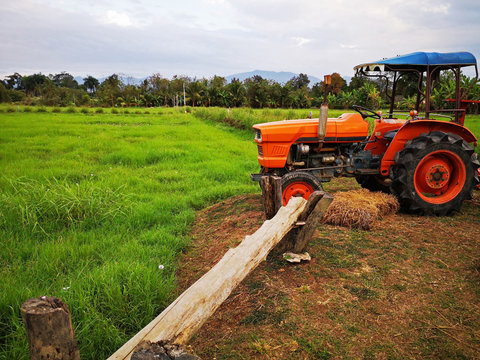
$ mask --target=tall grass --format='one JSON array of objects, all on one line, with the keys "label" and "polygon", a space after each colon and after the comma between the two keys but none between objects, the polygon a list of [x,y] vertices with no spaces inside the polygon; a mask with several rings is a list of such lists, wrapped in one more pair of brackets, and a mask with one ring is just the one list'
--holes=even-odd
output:
[{"label": "tall grass", "polygon": [[[145,114],[161,115],[166,114],[175,114],[185,112],[183,107],[176,108],[164,107],[149,108],[139,107],[121,108],[117,107],[113,108],[101,108],[79,107],[70,106],[66,107],[36,106],[15,105],[3,104],[0,103],[0,113],[19,112],[38,112],[62,113],[60,112],[73,113],[80,112],[86,114],[86,113],[107,114],[126,114],[133,113],[138,115]],[[187,107],[186,109],[189,113],[191,108]]]},{"label": "tall grass", "polygon": [[60,181],[56,178],[46,179],[41,182],[37,180],[26,178],[7,179],[8,184],[0,196],[0,226],[8,231],[14,232],[20,230],[30,236],[35,236],[40,232],[48,236],[64,229],[79,225],[82,230],[97,226],[127,215],[129,205],[126,201],[127,196],[122,192],[123,185],[117,189],[103,188],[89,181],[84,181],[80,183],[71,183],[67,181]]},{"label": "tall grass", "polygon": [[197,210],[222,199],[240,193],[259,191],[249,178],[249,173],[257,171],[256,151],[250,131],[231,130],[228,126],[207,124],[191,115],[165,109],[163,114],[138,115],[104,114],[16,112],[0,114],[0,229],[1,237],[0,258],[0,359],[28,359],[27,344],[19,308],[28,297],[47,295],[59,296],[69,304],[83,359],[104,359],[150,321],[176,297],[175,271],[178,253],[189,245],[188,232]]},{"label": "tall grass", "polygon": [[[305,119],[312,113],[312,118],[318,118],[319,114],[319,109],[262,109],[240,108],[227,109],[226,108],[192,108],[193,114],[199,118],[221,123],[227,124],[235,128],[242,129],[250,129],[254,124],[266,122],[294,119]],[[342,113],[347,111],[337,110],[330,110],[329,113],[331,117],[339,116]]]}]

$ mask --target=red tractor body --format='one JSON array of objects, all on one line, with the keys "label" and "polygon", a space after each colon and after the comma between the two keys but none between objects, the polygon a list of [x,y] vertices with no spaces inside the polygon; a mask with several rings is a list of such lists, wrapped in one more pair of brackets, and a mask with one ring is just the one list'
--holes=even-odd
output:
[{"label": "red tractor body", "polygon": [[[477,169],[480,165],[473,153],[472,143],[476,145],[476,138],[463,124],[465,108],[460,98],[459,83],[461,67],[472,65],[477,69],[475,57],[468,53],[439,54],[435,53],[415,53],[405,56],[357,66],[357,71],[369,77],[372,71],[379,71],[382,77],[393,79],[390,113],[385,116],[360,106],[353,106],[358,113],[346,113],[337,118],[327,118],[326,113],[318,119],[288,120],[254,125],[256,142],[258,147],[258,160],[262,171],[258,174],[252,174],[252,179],[258,181],[262,176],[271,174],[282,177],[283,199],[285,205],[292,196],[308,197],[312,192],[322,187],[321,183],[339,176],[354,176],[362,186],[373,191],[391,192],[399,198],[403,211],[442,215],[459,210],[463,201],[471,197],[472,190],[478,183]],[[431,119],[430,98],[433,80],[442,70],[453,70],[456,76],[457,86],[456,108],[448,110],[454,113],[455,120],[451,122]],[[417,98],[417,108],[405,119],[401,119],[393,113],[396,83],[401,77],[401,73],[418,73],[419,94]],[[423,100],[426,114],[422,117],[418,116],[418,108]],[[373,132],[369,135],[368,117],[374,118]],[[426,73],[425,92],[421,89]]]},{"label": "red tractor body", "polygon": [[[258,160],[261,166],[268,169],[282,168],[286,166],[289,152],[293,144],[318,144],[318,119],[301,119],[297,120],[289,120],[253,125],[254,129],[261,133],[262,137],[261,141],[256,139],[258,146]],[[337,118],[332,118],[328,119],[326,135],[324,141],[327,147],[329,143],[336,144],[350,144],[365,140],[368,134],[369,123],[358,114],[346,113]]]}]

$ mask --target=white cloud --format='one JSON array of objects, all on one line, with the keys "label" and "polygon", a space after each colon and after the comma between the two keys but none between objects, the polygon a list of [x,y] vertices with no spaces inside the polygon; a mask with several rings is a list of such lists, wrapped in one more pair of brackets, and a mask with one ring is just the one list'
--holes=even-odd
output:
[{"label": "white cloud", "polygon": [[340,47],[343,49],[354,49],[358,48],[358,46],[353,44],[346,44],[340,43]]},{"label": "white cloud", "polygon": [[224,4],[225,2],[225,0],[205,0],[206,3],[210,5],[217,5]]},{"label": "white cloud", "polygon": [[313,40],[311,39],[310,39],[302,37],[291,37],[291,39],[295,41],[298,47],[302,47],[302,46],[311,42]]},{"label": "white cloud", "polygon": [[447,15],[451,6],[451,5],[447,3],[448,4],[432,4],[428,6],[424,6],[420,9],[425,12],[430,12],[436,14],[442,14]]},{"label": "white cloud", "polygon": [[126,13],[117,12],[116,10],[109,10],[101,21],[102,22],[106,24],[111,24],[116,25],[122,27],[128,27],[135,26],[134,22],[132,20],[128,14]]}]

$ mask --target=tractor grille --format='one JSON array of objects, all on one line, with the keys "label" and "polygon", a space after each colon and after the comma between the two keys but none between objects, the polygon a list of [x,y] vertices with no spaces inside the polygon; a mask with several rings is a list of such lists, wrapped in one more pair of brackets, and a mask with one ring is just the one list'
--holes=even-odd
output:
[{"label": "tractor grille", "polygon": [[257,145],[259,157],[260,156],[264,157],[263,156],[263,147],[261,145]]}]

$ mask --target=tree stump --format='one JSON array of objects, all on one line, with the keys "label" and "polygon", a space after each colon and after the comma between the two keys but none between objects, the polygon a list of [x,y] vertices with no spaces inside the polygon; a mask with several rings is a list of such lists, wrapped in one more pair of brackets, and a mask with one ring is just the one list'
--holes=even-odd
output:
[{"label": "tree stump", "polygon": [[60,298],[43,296],[41,297],[28,299],[21,307],[21,311],[26,330],[29,345],[30,355],[32,360],[79,360],[80,357],[72,325],[70,313],[68,306]]},{"label": "tree stump", "polygon": [[265,214],[267,220],[272,219],[278,211],[283,205],[282,195],[281,178],[276,176],[262,176],[260,181],[260,185],[262,190],[262,196]]}]

